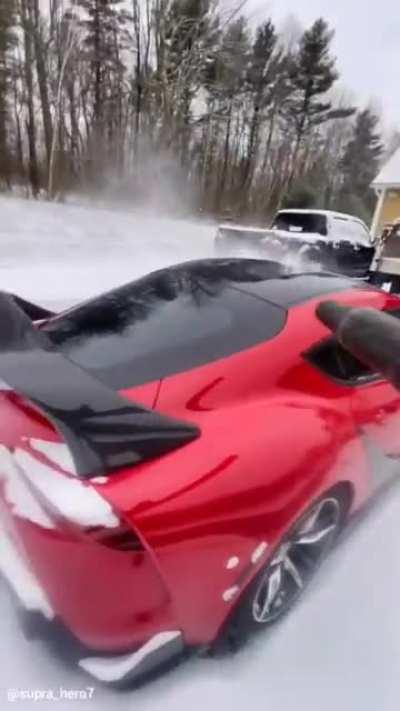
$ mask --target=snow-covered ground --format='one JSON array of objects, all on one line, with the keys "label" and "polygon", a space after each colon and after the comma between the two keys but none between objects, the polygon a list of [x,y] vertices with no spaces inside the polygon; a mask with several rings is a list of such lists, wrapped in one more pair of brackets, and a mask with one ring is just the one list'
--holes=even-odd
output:
[{"label": "snow-covered ground", "polygon": [[[243,709],[281,711],[398,711],[400,700],[400,615],[399,608],[400,574],[400,485],[394,487],[349,533],[327,563],[301,603],[286,620],[270,633],[259,637],[235,657],[220,659],[192,659],[137,691],[120,693],[95,684],[92,700],[54,702],[59,710],[140,711],[205,711],[239,711]],[[213,227],[206,224],[162,220],[108,210],[29,203],[0,198],[0,287],[48,305],[66,305],[166,264],[211,254]],[[93,683],[80,672],[65,666],[51,654],[44,643],[25,640],[18,626],[15,611],[5,586],[0,582],[0,709],[51,708],[52,701],[20,701],[6,698],[8,690],[61,690],[85,689]]]},{"label": "snow-covered ground", "polygon": [[78,206],[27,202],[17,199],[0,198],[0,288],[16,292],[22,296],[48,303],[77,301],[163,266],[192,258],[203,257],[211,254],[211,244],[214,230],[206,224],[162,220],[126,212],[117,212],[107,209]]}]

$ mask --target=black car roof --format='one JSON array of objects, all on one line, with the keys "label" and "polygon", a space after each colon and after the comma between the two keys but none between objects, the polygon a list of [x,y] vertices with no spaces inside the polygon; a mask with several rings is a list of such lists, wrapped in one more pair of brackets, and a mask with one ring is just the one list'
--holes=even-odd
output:
[{"label": "black car roof", "polygon": [[318,296],[352,288],[354,282],[332,274],[288,274],[284,266],[268,261],[245,259],[214,259],[189,262],[160,270],[95,298],[47,321],[43,327],[52,344],[71,360],[113,388],[124,389],[186,371],[227,357],[273,339],[285,328],[288,307]]},{"label": "black car roof", "polygon": [[160,278],[164,272],[167,279],[171,272],[180,273],[196,281],[207,282],[216,287],[229,284],[230,288],[236,288],[249,294],[267,301],[285,309],[329,293],[355,288],[369,288],[364,283],[335,274],[326,272],[294,272],[284,265],[277,262],[264,260],[236,258],[236,259],[207,259],[188,262],[159,271]]}]

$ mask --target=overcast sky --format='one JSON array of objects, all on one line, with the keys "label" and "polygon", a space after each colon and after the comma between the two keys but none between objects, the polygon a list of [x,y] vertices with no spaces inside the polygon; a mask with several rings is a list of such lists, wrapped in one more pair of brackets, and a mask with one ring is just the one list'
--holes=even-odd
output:
[{"label": "overcast sky", "polygon": [[334,46],[342,81],[348,88],[356,92],[358,101],[368,102],[372,99],[382,110],[387,127],[396,127],[400,129],[400,0],[379,0],[375,2],[364,0],[248,0],[246,11],[257,23],[270,15],[279,23],[292,13],[306,26],[312,23],[317,17],[322,16],[327,19],[336,31]]}]

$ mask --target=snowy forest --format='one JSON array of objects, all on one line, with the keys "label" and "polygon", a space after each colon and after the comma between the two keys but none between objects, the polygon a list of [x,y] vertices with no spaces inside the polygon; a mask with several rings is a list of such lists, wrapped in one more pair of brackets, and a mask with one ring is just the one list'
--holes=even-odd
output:
[{"label": "snowy forest", "polygon": [[369,189],[385,151],[378,115],[368,106],[356,106],[341,92],[336,59],[332,50],[333,29],[321,18],[308,28],[279,32],[269,17],[256,27],[245,16],[245,2],[229,3],[208,0],[0,0],[0,189],[20,189],[35,197],[43,194],[52,199],[62,199],[67,193],[100,194],[105,191],[136,205],[145,205],[158,187],[178,197],[178,202],[209,214],[266,219],[278,206],[319,207],[344,210],[369,219],[375,198]]}]

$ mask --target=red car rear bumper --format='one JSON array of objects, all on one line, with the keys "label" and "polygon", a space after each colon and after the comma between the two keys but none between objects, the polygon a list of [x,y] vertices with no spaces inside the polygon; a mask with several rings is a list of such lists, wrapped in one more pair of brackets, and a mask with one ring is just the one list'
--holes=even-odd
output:
[{"label": "red car rear bumper", "polygon": [[13,518],[2,500],[1,505],[2,533],[0,547],[0,571],[7,580],[25,614],[22,619],[34,633],[47,638],[51,644],[57,642],[58,652],[78,664],[96,679],[106,682],[134,681],[182,653],[184,649],[183,635],[175,627],[169,598],[150,556],[146,551],[128,553],[108,550],[90,542],[84,543],[59,531],[43,529],[28,521]]},{"label": "red car rear bumper", "polygon": [[3,527],[9,530],[2,533],[2,545],[0,555],[0,569],[14,590],[21,603],[26,609],[43,613],[44,617],[60,619],[79,641],[92,650],[115,652],[124,652],[143,644],[156,634],[167,630],[176,629],[170,598],[150,554],[146,551],[123,551],[113,550],[83,537],[78,538],[68,531],[43,528],[27,520],[11,515],[10,510],[2,499],[1,504]]}]

